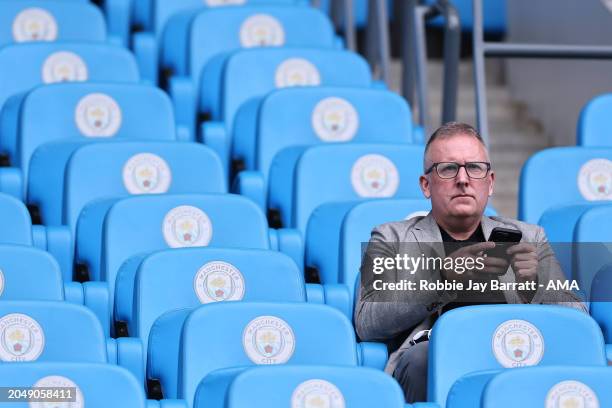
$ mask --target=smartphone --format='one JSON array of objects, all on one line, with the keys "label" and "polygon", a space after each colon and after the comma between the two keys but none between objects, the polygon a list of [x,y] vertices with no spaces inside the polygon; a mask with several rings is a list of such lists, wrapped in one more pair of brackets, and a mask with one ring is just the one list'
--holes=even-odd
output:
[{"label": "smartphone", "polygon": [[506,252],[508,248],[516,243],[520,242],[522,236],[522,232],[518,230],[499,227],[495,227],[492,231],[488,241],[491,242],[495,242],[496,244],[495,248],[485,251],[488,257],[504,258],[508,258]]}]

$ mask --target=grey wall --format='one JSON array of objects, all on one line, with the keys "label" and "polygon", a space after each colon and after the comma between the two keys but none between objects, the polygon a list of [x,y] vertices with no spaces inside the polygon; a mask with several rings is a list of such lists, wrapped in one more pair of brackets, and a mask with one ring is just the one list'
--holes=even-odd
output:
[{"label": "grey wall", "polygon": [[[583,105],[594,96],[612,91],[612,61],[534,60],[514,60],[507,60],[507,79],[513,98],[527,104],[531,114],[543,124],[547,135],[554,144],[559,145],[575,144],[575,132],[578,116]],[[508,0],[508,41],[526,43],[548,43],[557,44],[612,45],[612,0]]]}]

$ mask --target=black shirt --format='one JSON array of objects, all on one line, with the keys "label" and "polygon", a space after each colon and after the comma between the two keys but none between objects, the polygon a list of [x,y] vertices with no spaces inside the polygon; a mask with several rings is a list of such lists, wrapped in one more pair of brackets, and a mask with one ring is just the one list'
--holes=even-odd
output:
[{"label": "black shirt", "polygon": [[[457,301],[448,304],[444,306],[441,312],[442,313],[458,307],[471,305],[490,304],[500,304],[507,303],[502,291],[492,291],[490,290],[483,293],[478,292],[472,293],[463,291],[458,293]],[[444,246],[445,252],[447,256],[463,246],[486,241],[481,223],[467,240],[459,240],[455,239],[446,231],[442,227],[438,225]]]}]

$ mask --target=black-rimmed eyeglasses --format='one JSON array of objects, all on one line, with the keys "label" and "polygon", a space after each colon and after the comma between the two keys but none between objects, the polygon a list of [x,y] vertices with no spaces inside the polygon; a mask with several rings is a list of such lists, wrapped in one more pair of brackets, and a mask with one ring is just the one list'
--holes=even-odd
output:
[{"label": "black-rimmed eyeglasses", "polygon": [[443,179],[451,179],[456,177],[461,167],[464,167],[468,176],[474,179],[482,179],[487,176],[491,168],[491,164],[487,162],[467,162],[464,164],[453,162],[438,162],[432,164],[425,172],[426,175],[432,172],[434,168],[439,177]]}]

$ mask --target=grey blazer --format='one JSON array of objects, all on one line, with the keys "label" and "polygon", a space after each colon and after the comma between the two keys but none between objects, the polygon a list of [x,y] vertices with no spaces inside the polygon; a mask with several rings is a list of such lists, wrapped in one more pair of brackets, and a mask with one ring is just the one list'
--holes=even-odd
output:
[{"label": "grey blazer", "polygon": [[[367,300],[374,294],[364,290],[361,281],[357,296],[358,300],[354,314],[354,320],[357,333],[361,340],[386,342],[392,352],[385,371],[392,374],[398,359],[406,348],[410,347],[409,340],[419,331],[431,328],[443,306],[453,301],[455,297],[447,292],[442,293],[434,291],[403,292],[397,291],[385,296],[384,302]],[[427,256],[445,256],[440,230],[431,213],[424,217],[415,217],[408,220],[383,224],[373,229],[366,253],[366,257],[393,257],[406,251],[401,244],[405,243],[413,249],[417,248]],[[542,227],[503,217],[491,217],[483,216],[481,223],[484,235],[487,240],[494,227],[516,228],[522,232],[522,242],[534,243],[538,250],[538,280],[543,281],[565,279],[560,266],[549,244]],[[534,304],[563,304],[586,312],[586,308],[580,297],[569,291],[548,291],[539,288],[530,302]],[[508,304],[525,303],[524,299],[515,290],[505,290],[503,294]],[[514,273],[510,266],[507,272],[498,279],[503,283],[516,282]],[[396,278],[400,276],[396,270],[384,272],[394,274]],[[362,271],[362,276],[373,276],[371,272]],[[404,296],[418,296],[407,302]]]}]

